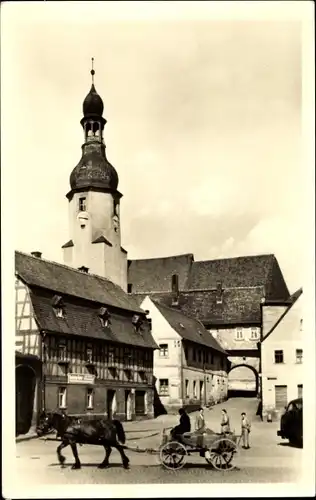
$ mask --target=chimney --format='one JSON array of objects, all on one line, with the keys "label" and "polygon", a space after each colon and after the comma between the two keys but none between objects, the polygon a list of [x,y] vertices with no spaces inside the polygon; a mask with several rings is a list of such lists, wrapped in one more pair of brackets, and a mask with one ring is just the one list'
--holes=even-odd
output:
[{"label": "chimney", "polygon": [[33,257],[40,258],[42,257],[42,253],[38,251],[35,251],[31,252],[31,254]]},{"label": "chimney", "polygon": [[223,295],[222,282],[220,281],[218,281],[216,287],[216,302],[217,304],[221,304],[222,302],[222,293]]},{"label": "chimney", "polygon": [[88,273],[89,270],[90,269],[84,266],[82,266],[77,269],[80,271],[86,273]]},{"label": "chimney", "polygon": [[178,306],[179,304],[179,287],[178,276],[177,274],[173,274],[172,277],[172,306]]}]

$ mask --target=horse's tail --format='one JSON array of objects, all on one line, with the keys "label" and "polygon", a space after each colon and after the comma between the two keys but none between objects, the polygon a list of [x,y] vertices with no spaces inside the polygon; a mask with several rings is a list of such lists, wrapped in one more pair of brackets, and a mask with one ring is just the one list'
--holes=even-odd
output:
[{"label": "horse's tail", "polygon": [[115,424],[118,440],[123,444],[125,444],[126,439],[124,429],[120,421],[117,420],[113,420],[114,426]]}]

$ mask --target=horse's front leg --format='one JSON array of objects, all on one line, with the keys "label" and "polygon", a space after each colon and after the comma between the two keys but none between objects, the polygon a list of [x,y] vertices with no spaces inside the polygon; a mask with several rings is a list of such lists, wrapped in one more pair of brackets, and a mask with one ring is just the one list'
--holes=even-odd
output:
[{"label": "horse's front leg", "polygon": [[120,454],[122,459],[123,466],[125,469],[129,469],[129,460],[127,456],[125,455],[123,446],[119,445],[121,444],[116,443],[116,444],[112,446],[116,447]]},{"label": "horse's front leg", "polygon": [[81,468],[81,464],[79,458],[78,452],[77,450],[77,446],[75,441],[71,441],[70,444],[75,460],[75,462],[72,467],[72,469],[79,469]]},{"label": "horse's front leg", "polygon": [[106,453],[105,457],[103,461],[98,467],[98,468],[103,469],[109,467],[109,458],[112,450],[109,446],[105,445],[104,444],[104,448]]},{"label": "horse's front leg", "polygon": [[59,462],[60,463],[62,467],[64,467],[65,457],[61,454],[61,450],[69,445],[69,441],[64,439],[63,439],[61,444],[58,446],[57,451],[57,455]]}]

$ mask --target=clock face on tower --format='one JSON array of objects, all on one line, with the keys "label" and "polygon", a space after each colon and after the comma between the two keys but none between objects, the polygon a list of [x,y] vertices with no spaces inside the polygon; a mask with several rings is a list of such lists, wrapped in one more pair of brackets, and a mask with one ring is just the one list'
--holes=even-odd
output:
[{"label": "clock face on tower", "polygon": [[115,232],[118,232],[119,228],[119,219],[117,215],[114,215],[113,218],[113,225]]},{"label": "clock face on tower", "polygon": [[80,211],[77,216],[77,220],[78,220],[80,225],[82,228],[85,227],[88,221],[89,217],[87,212],[83,211]]}]

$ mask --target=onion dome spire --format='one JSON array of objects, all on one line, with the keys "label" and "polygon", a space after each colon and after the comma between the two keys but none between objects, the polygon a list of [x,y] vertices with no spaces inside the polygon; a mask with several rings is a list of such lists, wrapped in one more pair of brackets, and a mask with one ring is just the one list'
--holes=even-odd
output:
[{"label": "onion dome spire", "polygon": [[106,158],[105,147],[103,136],[104,127],[106,123],[106,119],[102,116],[104,107],[103,102],[96,90],[94,84],[94,79],[95,71],[93,66],[94,58],[92,58],[92,68],[90,72],[92,79],[91,89],[83,101],[83,117],[80,122],[84,130],[85,141],[82,147],[82,157],[78,164],[71,173],[70,180],[71,190],[95,188],[115,192],[118,186],[118,175],[115,169]]}]

